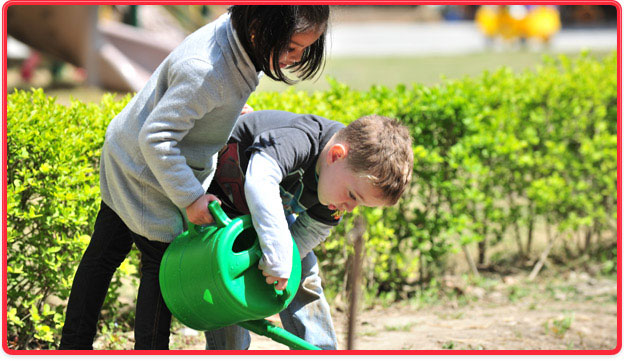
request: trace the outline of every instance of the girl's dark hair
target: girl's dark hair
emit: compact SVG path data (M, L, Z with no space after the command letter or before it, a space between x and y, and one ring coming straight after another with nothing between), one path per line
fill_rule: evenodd
M311 31L320 32L321 36L303 52L301 61L288 67L293 70L299 79L304 80L314 77L322 68L325 52L325 37L329 19L329 5L283 5L279 6L259 5L234 5L229 8L232 24L241 42L257 69L262 71L268 76L274 80L290 84L296 82L284 75L279 66L279 58L283 51L287 50L292 36L296 34Z

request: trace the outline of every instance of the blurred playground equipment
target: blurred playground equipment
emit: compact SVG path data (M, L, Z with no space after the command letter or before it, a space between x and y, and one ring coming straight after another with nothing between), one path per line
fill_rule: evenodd
M21 78L13 81L18 88L28 88L35 69L47 67L33 83L44 84L47 69L58 86L63 84L60 68L71 85L76 83L117 91L136 91L142 86L158 64L188 34L227 11L227 5L109 5L12 5L7 8L7 59L15 66L19 66ZM332 11L335 15L329 40L328 58L351 57L407 56L431 54L455 54L486 51L492 45L524 44L530 41L543 48L547 46L550 50L569 52L585 49L608 50L616 48L618 11L615 6L575 5L542 6L508 5L386 5L335 5ZM63 65L68 62L79 69ZM481 34L489 40L484 42Z
M118 21L109 21L99 15L99 5L12 5L7 10L6 25L8 34L33 49L56 59L64 61L85 70L87 84L111 90L126 91L138 91L147 81L150 75L168 54L182 41L184 36L171 31L166 34L156 32L126 24ZM22 67L22 76L28 76L30 69L37 64L39 55L35 53ZM131 17L137 14L130 12Z
M530 6L518 5L485 5L479 7L475 14L475 21L478 27L481 31L488 39L492 40L499 38L510 42L519 40L524 41L528 39L534 39L544 44L548 44L553 36L561 29L561 23L559 11L556 7L543 5Z

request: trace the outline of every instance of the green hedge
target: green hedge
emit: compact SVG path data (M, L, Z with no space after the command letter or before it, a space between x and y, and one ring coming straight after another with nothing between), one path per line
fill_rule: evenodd
M99 206L99 174L98 161L106 127L111 118L122 109L125 102L115 102L110 95L105 96L100 105L81 103L75 100L69 108L58 104L39 89L31 92L19 91L8 95L7 120L7 157L8 162L7 185L7 334L9 347L18 348L47 348L58 341L64 317L64 306L59 300L67 300L77 264L90 239L93 225ZM104 312L113 313L120 307L117 299L120 280L117 276L112 283L112 289L105 303ZM126 262L122 270L132 272L132 266Z
M537 69L517 74L506 68L474 78L449 81L434 87L400 85L393 89L374 86L367 92L356 91L331 79L331 91L321 92L254 93L248 102L256 109L279 109L302 113L312 113L347 123L363 115L375 113L398 118L410 127L414 140L414 173L411 187L396 207L384 209L359 209L347 217L317 252L328 292L335 295L343 289L346 268L335 266L348 264L351 247L348 236L354 215L361 214L367 221L364 283L370 293L401 293L408 284L430 280L444 265L445 256L466 244L478 242L481 263L486 262L488 246L501 241L517 242L519 255L530 258L533 233L539 224L549 224L553 235L566 242L580 232L586 239L584 250L589 251L608 233L616 230L617 111L617 58L614 54L600 61L585 54L577 58L546 59ZM99 204L98 159L107 123L130 100L116 101L107 94L99 105L74 102L68 107L60 105L39 90L14 92L8 96L8 183L7 196L8 218L7 263L8 340L11 348L47 348L58 342L63 319L63 302L67 299L73 274L88 241ZM119 276L114 281L103 312L115 314L122 306L118 298ZM131 257L121 269L127 274L136 274L137 257ZM115 327L111 316L99 325L106 330Z
M368 221L365 278L366 290L401 292L406 284L430 279L443 266L444 256L466 244L479 243L478 263L487 264L487 246L506 240L517 243L519 258L530 257L536 227L548 225L554 239L564 239L563 245L567 248L572 238L582 233L586 247L575 254L600 246L603 236L616 230L617 112L617 57L614 53L602 60L583 54L573 60L564 56L555 59L546 57L540 67L517 74L506 68L484 73L479 77L450 81L435 87L416 86L391 89L373 86L368 92L358 92L334 81L330 91L308 95L292 92L255 94L249 103L257 109L273 108L302 113L314 113L346 123L363 115L373 113L397 117L411 128L414 144L415 165L411 189L396 207L383 210L360 210ZM330 288L340 291L345 277L343 268L334 266L347 260L344 235L352 225L349 215L322 249L323 272ZM615 237L608 245L615 247Z

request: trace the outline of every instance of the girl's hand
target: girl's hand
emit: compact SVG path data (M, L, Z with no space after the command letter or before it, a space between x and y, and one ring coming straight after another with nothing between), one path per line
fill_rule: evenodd
M241 111L240 115L242 115L253 112L255 110L252 107L247 104L246 103Z
M266 283L269 284L274 284L276 281L275 289L278 290L283 290L286 288L288 280L287 278L280 278L272 276L263 271L262 273L266 278Z
M197 225L204 225L209 224L214 222L212 215L208 209L209 203L215 200L221 204L221 201L215 196L211 194L205 194L199 198L186 208L187 217L190 222Z

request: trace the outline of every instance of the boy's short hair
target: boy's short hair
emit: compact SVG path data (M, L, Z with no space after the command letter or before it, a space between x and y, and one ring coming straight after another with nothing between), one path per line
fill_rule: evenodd
M413 168L413 157L412 140L408 128L392 118L376 115L370 115L359 118L338 132L337 141L347 143L349 148L347 159L349 168L356 173L365 175L372 181L373 185L381 190L384 198L388 200L391 205L395 204L405 190L410 181Z

